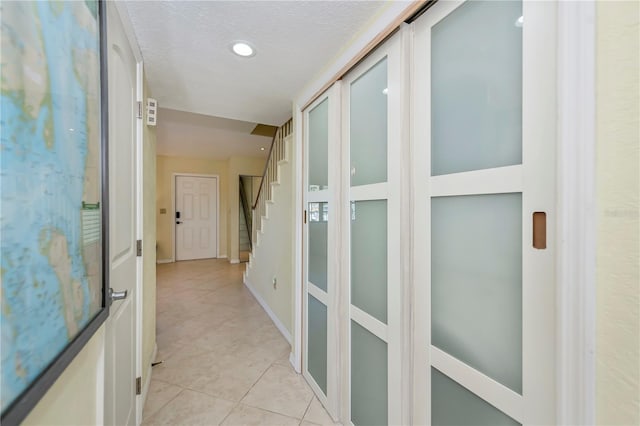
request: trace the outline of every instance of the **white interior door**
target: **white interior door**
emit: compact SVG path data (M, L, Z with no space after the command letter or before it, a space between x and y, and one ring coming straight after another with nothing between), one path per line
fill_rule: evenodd
M178 175L175 182L176 194L176 216L175 220L176 232L176 260L187 260L213 258L217 257L217 177L199 177Z
M439 1L415 22L415 50L413 122L414 216L414 272L416 309L414 413L416 424L499 425L534 424L555 424L555 273L554 269L555 157L555 3L511 1Z
M136 110L136 62L115 6L112 2L107 2L108 43L109 148L109 285L122 299L113 301L106 325L105 386L105 425L130 425L136 423L136 394L135 390L136 370L136 260Z
M304 228L304 254L303 345L303 374L322 403L336 420L340 417L339 412L338 395L340 372L339 367L340 349L338 329L340 325L338 312L339 276L340 252L338 248L339 240L339 202L336 196L340 177L340 167L329 168L329 158L339 156L339 139L340 83L336 83L329 91L308 107L304 114L304 156L305 183L304 198L306 217Z
M403 146L401 124L403 92L402 34L396 34L371 54L344 78L342 94L343 151L342 156L344 160L342 180L345 210L342 234L345 260L343 297L346 307L345 330L348 357L345 392L348 406L344 408L344 422L350 421L355 425L402 425L402 357L401 338L402 326L401 315L402 291L400 247L401 243L400 163Z

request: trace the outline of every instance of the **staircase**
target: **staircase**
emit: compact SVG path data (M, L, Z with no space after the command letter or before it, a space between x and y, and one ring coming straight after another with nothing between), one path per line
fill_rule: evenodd
M243 277L244 284L252 293L287 341L291 344L293 287L294 275L292 262L294 218L294 174L292 131L292 121L290 120L279 128L274 137L253 209L251 230L252 236L252 249Z
M253 247L259 244L259 238L263 229L264 219L268 218L268 205L273 203L273 187L279 185L280 165L281 161L287 161L287 152L285 140L292 132L293 124L291 119L281 126L277 131L272 142L268 159L266 164L257 198L253 207L252 242Z

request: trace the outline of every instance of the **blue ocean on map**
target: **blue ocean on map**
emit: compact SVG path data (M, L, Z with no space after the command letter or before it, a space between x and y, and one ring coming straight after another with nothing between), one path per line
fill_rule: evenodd
M8 41L13 49L3 52L2 67L0 177L1 197L1 336L2 352L1 387L3 412L51 363L96 314L96 307L91 304L92 297L83 248L81 211L85 187L85 175L88 147L88 96L77 75L76 52L92 51L99 57L97 25L89 26L77 20L79 6L94 14L86 3L64 2L54 6L47 2L2 2L3 49ZM47 88L37 109L27 103L34 86L27 86L30 81L43 81Z

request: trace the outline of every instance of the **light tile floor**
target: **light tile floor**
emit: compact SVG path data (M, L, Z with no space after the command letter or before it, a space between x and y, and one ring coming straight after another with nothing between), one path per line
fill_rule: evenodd
M163 362L154 367L149 391L143 414L144 425L334 425L329 416L312 392L303 377L295 373L288 361L290 347L265 312L242 283L242 273L246 265L230 265L226 259L181 262L157 265L157 332L158 354L156 360Z

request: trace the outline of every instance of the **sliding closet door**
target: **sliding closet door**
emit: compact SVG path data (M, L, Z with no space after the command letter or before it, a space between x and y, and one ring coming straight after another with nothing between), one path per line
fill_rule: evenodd
M337 306L338 267L339 263L337 234L339 213L336 193L340 175L340 168L336 166L334 158L339 158L339 143L340 131L339 127L340 89L338 83L306 109L304 113L304 183L305 221L304 236L305 240L303 310L304 331L303 348L303 374L319 399L335 419L337 416L337 389L338 385L337 354L338 349L337 340L338 316L336 312Z
M400 53L401 40L397 34L368 57L343 80L343 188L348 209L343 224L345 231L344 282L349 284L344 290L347 308L345 326L346 345L349 349L347 384L348 406L344 407L345 422L351 421L355 426L401 424L400 403L401 354L400 349L400 303L401 293L399 248L400 244L399 177L401 145L400 128L402 90Z
M555 5L551 2L515 1L438 2L414 23L415 41L413 144L415 242L414 272L416 299L416 369L414 415L415 423L441 425L555 424L555 274L554 270L555 204Z

